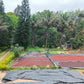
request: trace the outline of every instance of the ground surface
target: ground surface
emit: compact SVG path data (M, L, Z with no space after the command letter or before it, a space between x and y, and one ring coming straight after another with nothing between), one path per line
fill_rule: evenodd
M9 50L7 53L6 53L5 52L7 51L4 52L2 54L4 53L6 54L3 55L0 59L0 62L4 60L10 52Z
M27 80L23 79L19 79L14 81L8 82L9 83L15 83L28 82L39 82L35 80ZM2 83L2 79L3 79L7 72L1 72L0 70L0 83Z
M30 67L34 65L39 66L37 67L44 66L48 66L46 65L54 66L54 62L57 66L58 64L61 65L63 67L84 67L84 54L80 55L76 55L74 54L77 54L72 52L70 53L74 55L68 55L61 54L59 55L55 54L45 55L47 54L42 54L39 52L30 52L30 53L25 55L23 54L20 59L17 59L12 65L15 67L22 67L20 66L26 67L24 66ZM17 80L9 83L13 83L26 82L35 82L35 80L25 80L19 79ZM6 72L0 72L0 83L3 83L1 81L4 76L5 76ZM0 61L4 60L7 56L8 53L9 55L10 51L9 51L5 54L4 55L4 56L0 58ZM83 76L84 74L84 70L80 71L79 71Z
M60 55L56 54L49 54L45 55L47 54L42 54L39 52L33 52L35 51L31 52L28 54L27 54L20 58L20 60L14 63L13 66L16 67L22 67L20 66L26 67L30 67L36 65L37 67L44 66L46 67L48 64L50 67L56 65L64 67L74 67L72 68L76 67L80 68L78 67L83 67L84 69L84 54L58 54Z
M36 65L38 67L45 66L45 67L49 65L50 67L53 66L54 66L54 65L45 54L41 54L40 52L32 52L28 54L21 58L22 59L13 65L15 67L22 67L20 66L26 67L30 67Z

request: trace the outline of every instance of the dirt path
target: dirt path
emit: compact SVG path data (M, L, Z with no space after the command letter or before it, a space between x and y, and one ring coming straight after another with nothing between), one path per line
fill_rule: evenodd
M10 49L5 55L0 58L0 62L4 60L10 52Z
M2 79L6 74L6 72L1 72L0 70L0 83L2 83Z
M6 53L8 51L6 50L4 51L0 54L0 57Z

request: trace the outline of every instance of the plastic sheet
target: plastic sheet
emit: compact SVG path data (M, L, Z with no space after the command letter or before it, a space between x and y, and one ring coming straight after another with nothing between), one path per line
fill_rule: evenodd
M84 84L84 77L80 72L76 71L70 71L63 69L58 69L56 70L27 70L13 71L8 72L4 78L3 78L2 82L6 82L13 81L19 79L26 79L35 80L39 80L42 82L30 83L21 83L24 84L81 84L79 83L83 84L82 83Z

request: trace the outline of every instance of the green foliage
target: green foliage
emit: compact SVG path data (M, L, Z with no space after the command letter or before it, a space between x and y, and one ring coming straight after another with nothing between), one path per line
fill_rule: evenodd
M46 69L46 67L42 66L40 66L40 69Z
M19 57L20 57L21 53L24 49L24 47L20 47L17 43L16 45L11 47L12 52L13 51L16 58Z
M8 49L8 47L0 47L1 51L4 51Z
M4 13L4 5L2 0L0 2L0 15L3 15Z
M15 15L19 17L20 16L21 6L17 5L17 6L14 11Z
M42 48L45 48L45 45L43 45Z
M17 15L16 17L14 13L10 12L5 14L11 19L9 20L7 20L7 21L10 27L11 25L13 29L16 29L19 17L18 19Z
M28 0L23 0L22 3L21 8L22 6L20 14L17 28L15 34L15 43L17 43L21 46L22 46L26 49L30 44L30 29L31 31L30 26L31 28L30 19L30 13L29 4ZM25 11L24 12L24 10L25 10Z
M4 47L9 47L10 43L9 33L7 24L6 20L6 16L4 12L4 5L2 0L0 2L0 49L4 50L6 48Z
M48 65L47 64L46 69L50 69L50 66Z
M51 69L57 69L57 67L56 66L52 66Z
M30 68L26 67L24 67L24 70L30 70Z
M15 58L14 54L11 55L0 63L0 70L7 70L8 66L8 64L11 60Z
M6 68L8 69L6 70L10 71L15 69L16 68L10 66Z
M74 49L76 49L83 45L83 43L79 41L77 42L78 41L73 38L70 38L70 42L71 42Z
M30 69L35 70L39 68L35 65L33 67L32 65Z

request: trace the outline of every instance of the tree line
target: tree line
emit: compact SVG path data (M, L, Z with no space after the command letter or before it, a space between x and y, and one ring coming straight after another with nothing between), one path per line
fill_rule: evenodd
M34 46L43 47L54 48L59 46L61 47L63 45L68 41L70 41L71 42L74 49L76 49L84 45L84 10L81 11L79 10L74 11L66 12L59 11L55 12L49 10L45 10L41 12L37 12L36 14L31 15L29 6L29 2L28 0L24 0L22 1L22 5L20 7L19 5L15 8L14 13L10 12L6 13L4 11L4 7L3 2L4 1L0 0L0 49L3 49L8 48L12 45L18 44L26 49L28 47L36 47Z

